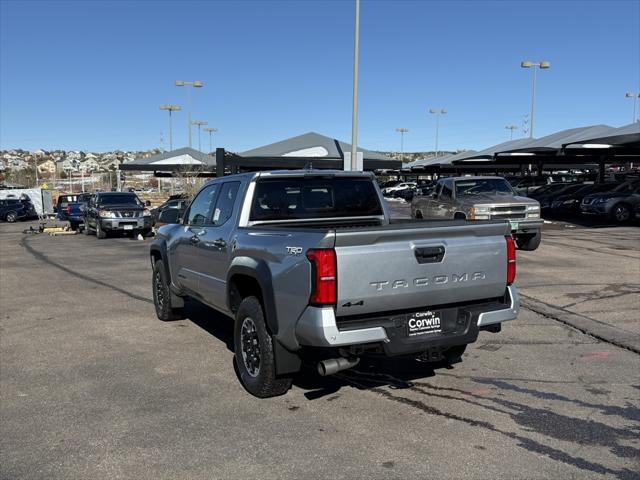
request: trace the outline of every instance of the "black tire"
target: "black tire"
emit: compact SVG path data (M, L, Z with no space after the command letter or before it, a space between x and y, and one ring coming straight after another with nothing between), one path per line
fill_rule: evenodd
M611 217L616 223L621 224L629 223L633 216L632 211L630 206L624 203L618 203L612 208L611 213Z
M97 238L99 239L103 239L106 238L107 234L106 233L103 229L101 225L100 220L97 220L96 223L95 233Z
M70 229L73 231L77 231L78 229L78 222L73 221L70 221Z
M529 236L516 236L515 238L516 244L519 250L526 251L532 251L536 250L539 246L541 242L541 231L537 231L535 235Z
M421 211L420 210L416 210L415 214L415 218L418 219L423 219L423 215Z
M183 308L174 308L172 304L172 296L168 282L168 277L165 270L164 264L162 260L158 260L154 263L152 277L152 284L154 305L158 319L165 321L179 320L184 318L183 312Z
M454 220L466 220L466 215L462 213L458 212L457 211L454 215Z
M5 219L7 222L12 223L16 222L18 217L17 214L17 212L13 211L11 211L6 214Z
M256 297L251 296L243 299L236 314L234 332L235 360L241 383L249 393L259 398L266 398L281 395L288 391L292 382L291 377L276 377L276 369L274 351L271 337L267 329L261 304Z

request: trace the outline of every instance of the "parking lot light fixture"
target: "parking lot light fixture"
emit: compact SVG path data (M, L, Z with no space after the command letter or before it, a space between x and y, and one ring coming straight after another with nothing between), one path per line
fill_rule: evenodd
M510 140L513 140L513 134L514 130L518 128L518 126L516 125L508 125L504 128L510 130Z
M191 128L192 124L191 115L192 117L192 111L191 90L187 88L188 94L188 133L189 147L192 147L192 132ZM198 80L191 81L175 80L175 86L182 87L182 86L198 88L202 88L204 85L202 81Z
M209 150L210 154L213 150L212 147L212 137L213 133L215 133L219 130L216 128L204 128L204 131L208 133L209 133L209 143L210 147Z
M632 98L633 104L633 113L632 122L633 124L636 120L636 109L637 99L640 98L640 93L632 92L627 92L625 96L625 97L630 98Z
M536 73L537 69L549 69L551 65L549 61L534 62L528 61L521 61L521 68L533 68L532 83L531 112L530 117L529 138L533 138L534 122L535 109L536 89Z
M178 105L165 104L160 106L160 110L165 110L169 112L169 124L170 140L169 138L170 144L170 151L174 150L173 149L172 138L172 112L175 111L180 111L182 106Z
M439 122L440 116L447 113L446 109L439 108L433 109L435 108L429 108L429 113L437 115L436 116L436 122L435 145L435 157L438 157L439 152L438 148L439 132Z
M198 128L198 139L199 143L198 146L199 146L198 150L201 151L201 127L208 124L208 122L207 121L199 120L194 120L193 122L192 120L192 125L196 125Z
M400 133L401 137L401 162L405 163L404 162L404 155L403 142L404 134L410 131L406 128L396 128L396 132Z

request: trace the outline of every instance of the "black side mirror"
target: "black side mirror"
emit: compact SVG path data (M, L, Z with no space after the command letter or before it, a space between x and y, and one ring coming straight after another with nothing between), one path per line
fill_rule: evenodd
M151 204L150 200L146 200L145 202L145 206L147 206L147 207L151 206Z
M168 224L175 224L179 223L180 219L180 211L177 209L166 209L159 214L158 221L159 223Z

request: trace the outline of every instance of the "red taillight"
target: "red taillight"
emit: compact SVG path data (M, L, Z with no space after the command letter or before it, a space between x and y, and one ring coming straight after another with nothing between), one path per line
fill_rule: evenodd
M72 209L70 205L68 207L67 205L66 211L69 216L72 212Z
M313 285L313 289L310 298L310 304L317 305L335 305L337 296L337 271L335 250L331 249L310 249L306 255L312 265Z
M516 275L516 248L514 240L511 236L506 236L507 250L507 285L511 285L515 281Z

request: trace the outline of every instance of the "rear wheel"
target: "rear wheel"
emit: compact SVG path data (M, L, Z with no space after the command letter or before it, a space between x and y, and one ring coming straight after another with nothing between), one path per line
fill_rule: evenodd
M234 333L235 360L241 382L247 391L256 397L265 398L281 395L287 392L291 385L292 379L288 377L276 377L276 370L274 350L272 340L266 326L262 305L256 297L252 296L244 299L241 303L236 314Z
M17 221L17 214L15 211L11 211L6 214L5 218L7 222L12 223Z
M626 223L630 221L631 217L631 209L628 205L623 203L619 203L613 207L611 213L612 219L618 223Z
M172 303L172 294L170 290L168 279L162 260L158 260L154 263L153 272L153 276L152 283L154 304L157 316L161 320L165 321L178 320L184 318L182 309L174 307Z
M70 229L73 231L77 231L78 229L78 222L72 221L70 221Z
M423 219L423 215L421 211L420 210L416 210L415 214L415 218L418 219Z
M536 250L539 246L541 242L541 231L537 231L534 235L516 235L515 240L519 250L528 251L532 251Z

